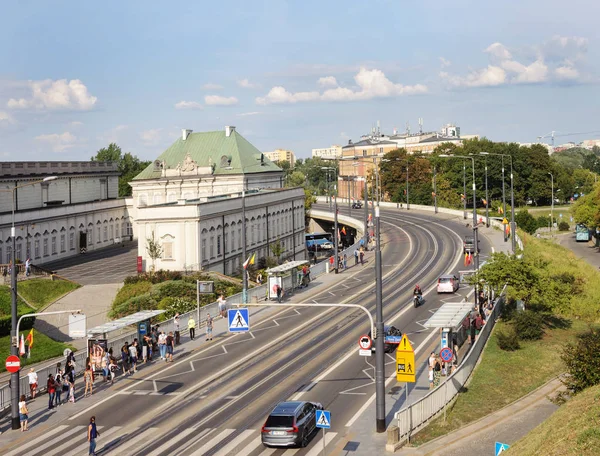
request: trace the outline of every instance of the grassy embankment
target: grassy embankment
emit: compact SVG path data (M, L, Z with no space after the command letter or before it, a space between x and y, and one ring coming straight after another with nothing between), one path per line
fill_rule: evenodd
M481 361L474 373L472 379L465 392L460 394L448 413L445 423L442 417L438 418L412 438L412 444L419 445L455 430L503 407L532 391L564 371L564 365L560 357L564 345L575 340L575 335L585 330L589 323L598 322L600 303L597 298L600 294L600 273L594 268L574 255L568 250L551 242L525 235L525 254L546 265L546 273L553 276L564 274L573 274L581 287L581 293L572 298L567 308L559 309L559 313L567 322L566 328L546 328L546 333L540 341L521 341L521 348L513 352L501 351L498 346L496 333L508 324L502 322L498 323L482 355Z

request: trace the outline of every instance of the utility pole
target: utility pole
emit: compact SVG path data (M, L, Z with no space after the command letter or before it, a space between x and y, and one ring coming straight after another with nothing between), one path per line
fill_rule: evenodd
M466 168L464 162L463 163L463 208L464 206L463 216L466 221L467 218L467 210L466 189Z
M411 209L410 208L409 201L409 163L408 158L407 156L406 173L406 200L407 210Z
M386 432L385 411L385 364L384 341L385 336L383 316L382 287L382 274L380 221L379 204L375 208L376 247L375 256L376 288L376 337L375 342L376 351L375 355L376 359L375 377L376 389L376 432L381 433Z
M438 213L437 198L436 176L436 166L434 163L433 176L433 180L434 200L434 211L436 214Z
M242 261L245 262L246 260L246 225L245 202L245 188L246 182L244 178L243 182L242 197ZM242 303L245 304L248 302L247 296L248 284L247 275L247 271L242 265L242 283L243 287L242 294Z
M337 194L334 203L334 263L335 261L334 268L335 274L338 274L338 267L339 263L338 252L339 247L338 244L338 215L337 198Z
M485 190L486 198L485 196L486 202L486 227L490 228L489 227L490 225L489 212L489 206L488 185L488 172L487 161L487 157L485 157Z

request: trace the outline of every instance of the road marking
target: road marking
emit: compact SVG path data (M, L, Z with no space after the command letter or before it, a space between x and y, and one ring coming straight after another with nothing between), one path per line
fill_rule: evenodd
M214 437L201 447L189 456L201 456L205 454L209 450L224 439L228 437L231 433L235 432L235 429L226 429Z
M149 428L139 434L134 436L131 440L127 440L123 445L120 445L116 448L117 454L129 454L125 452L125 451L143 441L143 445L147 445L151 436L153 437L157 430L157 428Z
M275 453L276 451L276 449L274 448L267 448L258 455L261 456L269 456Z
M19 447L9 452L4 454L3 456L14 456L26 450L30 447L34 446L40 442L45 441L48 437L47 433L34 439L30 441L23 446L19 446ZM61 435L64 429L69 427L66 425L61 425L51 430L56 435Z
M319 456L323 450L323 438L321 437L313 446L311 450L305 456ZM325 447L337 436L337 432L331 432L327 431L325 435Z
M86 436L84 443L80 444L80 445L73 449L68 453L63 453L64 456L79 456L83 453L89 449L89 443ZM105 438L113 434L121 429L120 425L105 430L101 435L103 442ZM97 452L101 452L100 448Z
M245 430L226 445L219 450L214 456L226 456L232 454L240 454L237 447L251 435L257 431L253 430Z
M225 346L226 345L221 345L222 348L225 354L228 354L227 350ZM193 364L191 361L190 363L192 366L193 369Z
M152 453L157 455L164 451L165 451L190 434L196 431L194 428L188 428L180 431L173 437L168 439L164 444L157 448L152 448Z
M250 443L240 450L238 451L236 456L247 456L255 450L262 442L262 438L260 435L256 438Z
M52 435L56 435L58 436L45 443L30 450L32 452L41 452L44 450L61 441L67 440L67 446L74 444L72 439L76 439L78 437L71 437L71 435L80 432L83 434L86 427L85 425L80 425L68 430ZM66 446L63 444L57 448L50 451L43 452L46 455L50 455L58 453L62 449ZM21 447L22 450L26 448Z

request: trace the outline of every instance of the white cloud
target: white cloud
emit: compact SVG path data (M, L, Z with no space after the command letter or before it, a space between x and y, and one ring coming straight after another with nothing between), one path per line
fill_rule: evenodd
M91 110L96 103L97 98L89 94L86 86L78 79L68 81L65 79L55 81L49 79L40 81L28 81L27 85L31 91L30 98L12 98L8 101L7 106L12 109L60 110Z
M192 110L203 109L203 107L200 102L190 101L183 101L183 100L175 104L175 108L179 110L184 110L188 109Z
M525 67L520 71L516 71L517 74L513 81L516 83L538 83L545 82L548 78L548 68L546 64L541 60L537 60L530 65Z
M451 65L451 61L448 60L443 57L439 57L440 63L442 68L443 68L447 67Z
M0 127L11 125L15 123L14 119L9 113L2 111L0 111Z
M583 60L587 53L588 39L586 38L574 36L567 37L556 35L547 41L540 47L539 52L547 61L562 61L567 59L573 62L576 61Z
M121 124L97 136L97 140L108 143L117 143L121 142L122 137L121 133L130 128L126 125Z
M219 90L223 89L223 86L219 85L220 84L207 83L202 86L202 89L207 90Z
M238 98L231 96L232 97L227 97L215 95L207 95L204 99L206 105L215 106L229 106L238 104Z
M427 92L427 86L420 84L409 86L391 82L381 70L361 68L354 78L357 88L338 87L325 90L322 94L316 91L306 92L299 92L293 93L288 91L282 86L273 87L265 97L260 97L256 98L256 103L260 105L292 103L312 101L349 101L366 100L374 98L380 98L423 93Z
M562 81L566 81L575 80L579 79L580 75L579 71L570 64L566 64L555 69L554 73L557 78Z
M66 150L75 146L77 142L77 137L73 135L69 132L65 132L61 134L50 134L40 135L34 138L35 140L41 142L46 143L51 146L54 152L61 152Z
M322 87L337 87L338 83L335 77L333 76L328 76L326 77L322 77L318 79L317 84Z
M503 85L506 81L506 71L499 67L490 65L483 69L473 71L465 77L451 75L446 72L440 72L440 77L450 85L456 87L485 87Z
M83 125L83 122L79 121L73 121L68 124L71 128L77 128Z
M249 112L237 114L238 117L242 117L253 116L262 114L262 112L258 111L252 111L254 112Z
M497 42L492 44L485 49L485 52L489 54L491 58L496 59L500 61L511 59L512 55L506 47L500 43Z
M257 84L252 83L247 79L241 79L243 80L238 80L237 83L239 87L251 89L257 88L260 86Z
M138 135L140 139L144 145L150 146L158 144L161 139L161 134L162 128L158 128L156 129L151 129L143 131Z

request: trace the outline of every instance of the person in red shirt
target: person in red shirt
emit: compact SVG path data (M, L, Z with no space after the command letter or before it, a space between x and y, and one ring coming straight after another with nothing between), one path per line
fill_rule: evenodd
M56 390L56 384L52 374L48 375L47 388L49 399L49 404L48 409L53 409L54 407L53 403L54 401Z

